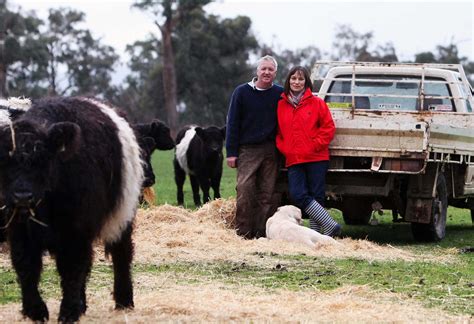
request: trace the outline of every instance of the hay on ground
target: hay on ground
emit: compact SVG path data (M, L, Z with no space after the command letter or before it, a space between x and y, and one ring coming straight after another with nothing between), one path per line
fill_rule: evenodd
M439 256L429 255L420 256L404 250L388 245L381 245L365 240L356 240L349 238L339 239L340 244L336 246L330 245L318 246L315 250L301 244L262 238L257 240L244 240L236 234L234 229L235 215L235 199L218 199L207 204L196 211L192 212L184 208L167 205L163 205L146 210L140 210L137 216L135 226L134 239L136 246L136 259L140 262L160 263L166 261L214 261L218 260L241 261L253 261L259 263L266 261L258 254L265 253L274 253L288 255L303 254L322 257L335 258L355 258L371 260L403 260L408 261L431 260L439 262L448 262L452 259L452 255Z
M135 305L134 311L114 311L112 298L108 289L102 289L94 293L88 292L88 300L89 306L85 315L80 320L84 323L146 323L169 322L309 322L378 323L382 322L399 323L440 323L444 322L457 323L469 323L469 316L455 316L436 309L425 309L418 301L404 299L393 293L377 293L365 286L345 286L329 292L315 290L311 291L264 290L249 286L240 287L225 285L217 282L191 285L184 285L175 282L165 275L161 274L148 277L137 277ZM0 305L0 323L23 322L20 312L20 304ZM59 301L50 299L47 303L50 313L50 319L54 321L57 316L59 308Z

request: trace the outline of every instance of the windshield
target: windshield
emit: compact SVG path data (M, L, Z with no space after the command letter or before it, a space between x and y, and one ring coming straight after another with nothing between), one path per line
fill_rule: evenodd
M355 108L360 109L383 110L420 110L421 102L419 95L420 91L421 77L411 76L375 75L357 75L353 92L355 99ZM445 80L438 78L433 78L425 77L424 90L425 97L423 105L423 110L445 111L452 111L454 106L451 99L443 98L429 98L430 96L441 97L446 97L451 96L447 83L439 82ZM331 85L328 93L334 95L328 95L324 98L329 107L338 108L352 108L352 102L351 81L347 80L334 80ZM341 75L336 78L345 79L351 79L353 75ZM335 95L336 94L349 94L349 96Z

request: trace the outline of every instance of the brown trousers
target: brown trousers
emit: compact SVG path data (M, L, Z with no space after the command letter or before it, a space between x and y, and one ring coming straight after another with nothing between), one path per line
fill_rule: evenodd
M249 238L265 236L266 220L276 211L278 203L274 197L275 186L279 170L279 156L274 142L265 142L267 143L252 145L244 145L239 148L239 154L237 164L237 199L236 222L237 234Z

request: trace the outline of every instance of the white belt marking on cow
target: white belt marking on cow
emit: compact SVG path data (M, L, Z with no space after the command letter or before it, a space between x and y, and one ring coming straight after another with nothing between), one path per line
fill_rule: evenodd
M122 233L133 219L135 215L141 190L141 185L143 181L144 177L142 164L140 156L140 149L133 131L128 122L117 114L114 109L100 102L90 99L85 99L89 102L99 107L102 112L112 119L116 125L118 130L118 136L122 146L122 190L120 200L112 214L108 219L99 236L107 243L112 243L120 239Z
M31 106L31 100L26 98L9 97L8 100L1 98L0 99L0 106L8 107L9 108L14 110L18 110L27 111ZM6 125L10 125L11 123L9 111L1 109L3 110L0 110L0 126Z
M185 135L182 139L180 143L176 145L176 158L181 168L188 174L193 174L189 169L186 154L189 147L191 141L194 137L196 135L195 126L193 126L185 132Z
M11 122L10 117L10 116L7 110L0 110L0 126L3 126L10 125Z

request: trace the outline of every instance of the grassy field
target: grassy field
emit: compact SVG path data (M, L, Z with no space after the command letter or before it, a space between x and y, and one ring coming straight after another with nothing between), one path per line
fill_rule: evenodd
M146 262L138 257L134 265L134 275L138 298L160 298L159 302L143 309L144 300L137 301L136 315L145 316L137 322L146 322L157 318L149 317L148 312L165 314L160 319L166 321L235 321L236 317L212 313L220 307L225 314L228 304L236 304L242 311L237 318L247 322L272 320L285 321L289 319L280 316L276 310L271 310L271 317L261 317L256 310L244 311L248 306L244 300L252 301L255 296L292 296L299 302L290 310L297 321L313 321L305 313L318 315L325 311L317 307L335 295L339 301L359 289L367 289L367 295L355 295L355 303L362 303L356 307L367 307L367 316L355 315L356 309L345 309L341 302L334 302L331 307L334 314L349 312L356 317L337 317L325 312L321 320L332 322L364 322L381 321L377 314L369 315L369 308L378 313L387 311L385 321L404 322L419 322L472 321L474 314L474 230L468 210L449 207L446 236L442 242L421 244L413 240L409 224L392 222L388 212L379 217L380 224L376 226L344 226L344 234L348 243L368 240L388 251L394 249L414 255L413 260L395 259L376 259L353 256L333 258L307 251L295 253L283 252L276 247L270 252L262 248L259 241L242 241L229 231L224 240L212 232L206 241L216 241L213 249L217 250L225 244L236 243L237 254L226 254L214 260L188 260L184 254L194 255L192 251L180 252L176 248L188 244L204 250L191 238L176 237L160 246L156 246L156 262ZM176 204L176 193L172 165L173 151L155 153L153 164L157 180L155 188L157 204ZM19 307L20 293L13 271L6 260L8 255L0 253L0 321L11 321L13 317L5 312L10 304ZM112 272L109 265L99 262L94 265L88 288L94 302L105 298L108 302L105 312L110 309L111 299L108 295L111 288ZM60 295L59 281L53 264L47 263L42 278L41 289L45 298L59 299ZM224 167L221 193L223 198L235 197L235 170ZM192 300L204 290L209 293L203 297L219 305L203 315L193 308L196 303ZM171 311L164 300L175 298L164 293L173 290L185 309ZM188 178L185 184L185 206L194 210L190 186ZM315 293L321 294L309 308L301 309L304 300L315 298ZM101 322L101 315L94 315L94 305L90 305L91 322ZM385 303L387 296L402 308L396 311ZM331 214L343 224L342 216L338 210L330 210ZM437 316L438 311L449 316L465 316L447 319ZM245 247L255 244L254 252L249 252ZM164 232L155 239L165 241ZM124 322L123 318L111 318L115 322ZM231 295L224 298L219 296L225 292ZM302 294L303 300L296 299L297 294ZM364 306L361 300L367 300L368 304ZM177 227L179 223L173 223L171 228ZM424 317L425 310L431 315ZM268 303L276 303L272 298ZM170 259L169 255L177 256Z
M174 205L177 205L176 190L176 185L174 180L173 159L174 150L169 151L159 151L154 154L152 162L157 181L154 187L156 198L156 204L160 205L166 203ZM225 165L223 168L223 174L221 182L221 197L226 198L235 197L236 170L230 168ZM191 184L187 176L184 186L184 206L187 208L195 208L192 196ZM211 197L213 197L213 193L211 188Z

